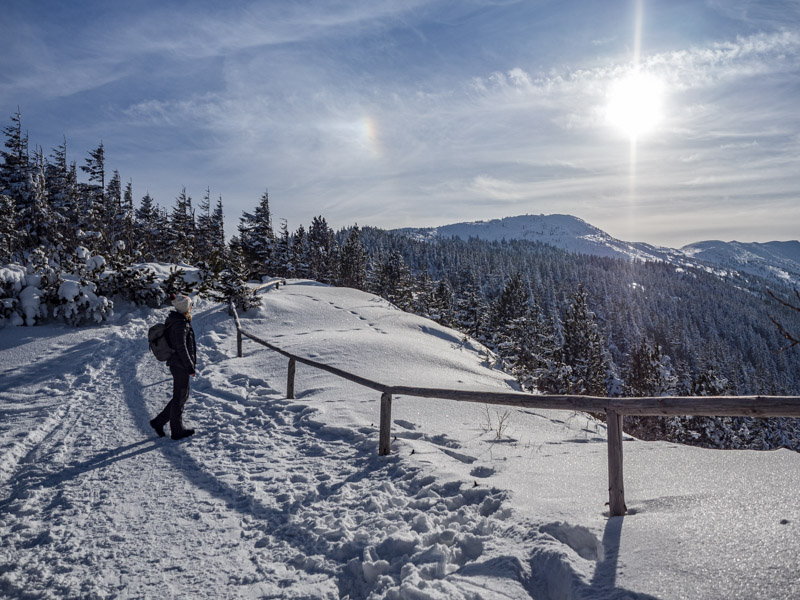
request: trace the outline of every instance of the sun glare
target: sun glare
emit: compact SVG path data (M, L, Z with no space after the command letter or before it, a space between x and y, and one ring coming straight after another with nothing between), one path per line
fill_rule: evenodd
M630 138L635 139L655 130L663 117L663 83L655 77L644 73L636 72L614 82L609 91L606 112L607 119L610 124Z

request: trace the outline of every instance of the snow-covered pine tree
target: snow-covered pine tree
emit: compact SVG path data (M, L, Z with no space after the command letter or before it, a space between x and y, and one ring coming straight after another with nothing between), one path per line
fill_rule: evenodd
M280 277L295 278L295 268L293 264L292 247L291 238L288 229L288 225L286 219L281 219L281 223L280 232L274 244L272 261L273 263L273 276Z
M18 112L11 116L12 124L3 128L5 150L0 150L3 161L0 167L0 192L9 196L18 204L19 199L27 194L29 162L28 147L28 135L22 133L21 116Z
M201 277L201 283L198 291L202 296L207 297L213 296L213 290L219 286L221 273L225 266L227 252L223 243L218 240L219 228L216 219L216 212L211 212L210 199L210 188L208 188L200 204L197 219L197 257L196 266L200 269Z
M308 265L310 277L322 283L333 284L336 280L336 273L338 266L338 246L336 242L334 233L323 216L316 216L312 220L307 236L308 250Z
M377 288L376 293L402 310L410 311L413 305L413 296L414 286L413 277L410 270L406 265L401 253L395 250L386 258L384 262L378 265L377 282Z
M19 238L16 226L16 215L15 204L13 200L10 196L4 194L0 194L0 264L11 262L15 258L15 254L19 248Z
M510 323L526 314L530 301L530 292L520 273L516 270L506 281L499 296L492 306L491 313L491 321L495 330L502 336L506 334L505 330Z
M77 244L78 215L79 205L77 176L75 162L67 163L67 142L65 137L63 143L56 148L52 148L51 159L46 166L46 187L51 209L51 221L58 232L58 239L65 248L72 248Z
M462 293L456 298L454 321L457 328L478 340L485 341L485 329L488 325L489 319L489 307L481 292L478 284L473 280L464 286Z
M196 221L197 238L196 241L196 252L198 257L202 260L210 256L217 250L215 236L215 231L213 217L211 210L210 195L210 188L207 189L198 207Z
M292 263L295 269L295 277L301 278L305 279L311 277L309 264L310 260L309 252L308 237L303 225L300 224L293 237L291 248L292 252Z
M249 273L242 251L239 238L234 236L230 242L225 266L219 275L220 283L217 290L212 293L212 297L223 302L233 301L234 305L240 310L245 311L260 305L260 299L246 283Z
M211 224L211 242L221 257L226 256L227 249L224 230L224 217L222 197L220 195L212 215Z
M367 254L363 243L360 238L360 229L356 223L351 229L345 243L342 247L340 254L339 274L338 278L337 285L362 290L366 289L366 274Z
M142 258L147 261L154 261L160 259L157 249L156 238L160 235L159 226L158 209L152 196L147 192L141 199L139 208L135 212L135 221L137 233L139 240L138 244L141 252Z
M593 312L588 309L587 294L580 283L573 296L572 303L567 309L563 327L564 344L561 349L561 362L567 369L563 372L566 376L562 383L564 393L603 396L607 394L606 384L610 359L607 355L602 337Z
M434 302L435 284L427 270L423 270L414 277L413 272L411 276L413 287L413 300L411 309L414 313L427 318L431 318L432 306Z
M55 245L58 230L52 221L49 201L47 194L45 175L45 162L40 148L36 150L32 163L29 166L28 172L27 197L23 198L24 205L18 207L18 215L21 211L23 231L26 238L26 247L30 248L40 246L50 249Z
M431 319L445 326L449 326L453 325L454 319L454 294L449 282L444 276L436 284L434 290L431 303L429 307L430 315Z
M176 200L172 213L167 237L169 241L169 248L167 256L170 262L191 264L194 260L196 235L195 228L195 217L191 198L184 187Z
M86 243L99 250L101 235L107 221L105 198L105 155L104 146L102 140L98 147L88 153L89 157L84 159L85 163L80 168L87 176L90 183L80 185L80 191L79 196L82 200L79 214L81 221L78 228L84 232L82 243Z
M272 274L272 253L275 239L269 202L268 190L262 196L255 210L252 214L244 212L240 219L239 230L239 238L242 251L248 270L250 279L260 280L264 276Z
M18 112L11 117L13 124L2 129L6 137L4 150L0 151L4 162L0 166L0 192L12 198L14 202L14 212L16 220L16 239L20 245L19 252L42 245L50 245L49 240L51 226L47 193L44 177L44 160L40 151L36 153L33 161L30 160L28 149L28 135L22 133L21 116Z
M635 397L652 397L676 394L678 380L672 369L670 358L662 353L662 348L657 344L652 345L643 339L641 344L632 352L625 369L624 380L624 392L626 396Z

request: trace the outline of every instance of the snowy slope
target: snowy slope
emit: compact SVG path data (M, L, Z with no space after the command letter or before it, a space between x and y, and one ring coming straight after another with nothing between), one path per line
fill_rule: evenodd
M399 229L400 233L424 240L439 237L477 238L488 241L521 240L544 243L575 253L643 261L664 261L682 268L687 266L701 268L725 277L732 271L754 275L783 284L796 287L800 286L800 241L764 243L766 244L711 241L688 245L680 249L653 246L642 242L628 242L617 239L596 227L574 216L554 214L550 215L525 215L485 221L458 223L435 228Z
M397 397L393 409L393 455L377 457L379 394L298 364L296 401L284 399L287 360L245 339L245 358L235 358L235 330L223 307L200 301L194 320L202 368L187 406L186 419L199 433L181 442L155 438L147 422L168 398L170 382L166 369L146 352L145 329L165 314L138 310L124 311L108 326L73 329L58 325L0 330L0 596L15 598L265 598L791 598L800 595L800 506L796 485L800 456L789 452L721 452L630 440L625 444L628 517L608 519L605 433L603 425L576 413L556 411L509 410L500 436L498 422L505 412L477 404ZM243 317L244 327L286 348L385 382L508 389L508 378L488 367L481 347L427 320L400 312L373 295L292 281L288 286L265 295L263 308Z
M681 251L688 256L705 262L787 284L796 287L800 286L800 241L757 243L725 242L719 241L705 241L683 247Z

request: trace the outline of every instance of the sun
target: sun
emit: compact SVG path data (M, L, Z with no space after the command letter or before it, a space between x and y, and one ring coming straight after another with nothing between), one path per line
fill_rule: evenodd
M617 129L632 139L636 139L643 135L650 133L656 130L663 117L663 101L664 85L659 79L652 75L638 71L615 81L609 89L606 116L609 123Z

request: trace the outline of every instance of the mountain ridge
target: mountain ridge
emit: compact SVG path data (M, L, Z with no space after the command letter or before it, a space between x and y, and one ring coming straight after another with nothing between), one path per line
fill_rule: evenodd
M633 260L668 262L679 268L690 267L706 269L724 277L732 271L745 275L752 275L795 288L800 285L800 241L747 242L711 240L697 242L678 248L661 247L642 242L630 242L618 239L578 217L563 214L539 215L527 214L484 221L462 222L437 227L396 229L396 232L423 240L442 238L477 238L487 241L524 240L552 245L573 253Z

